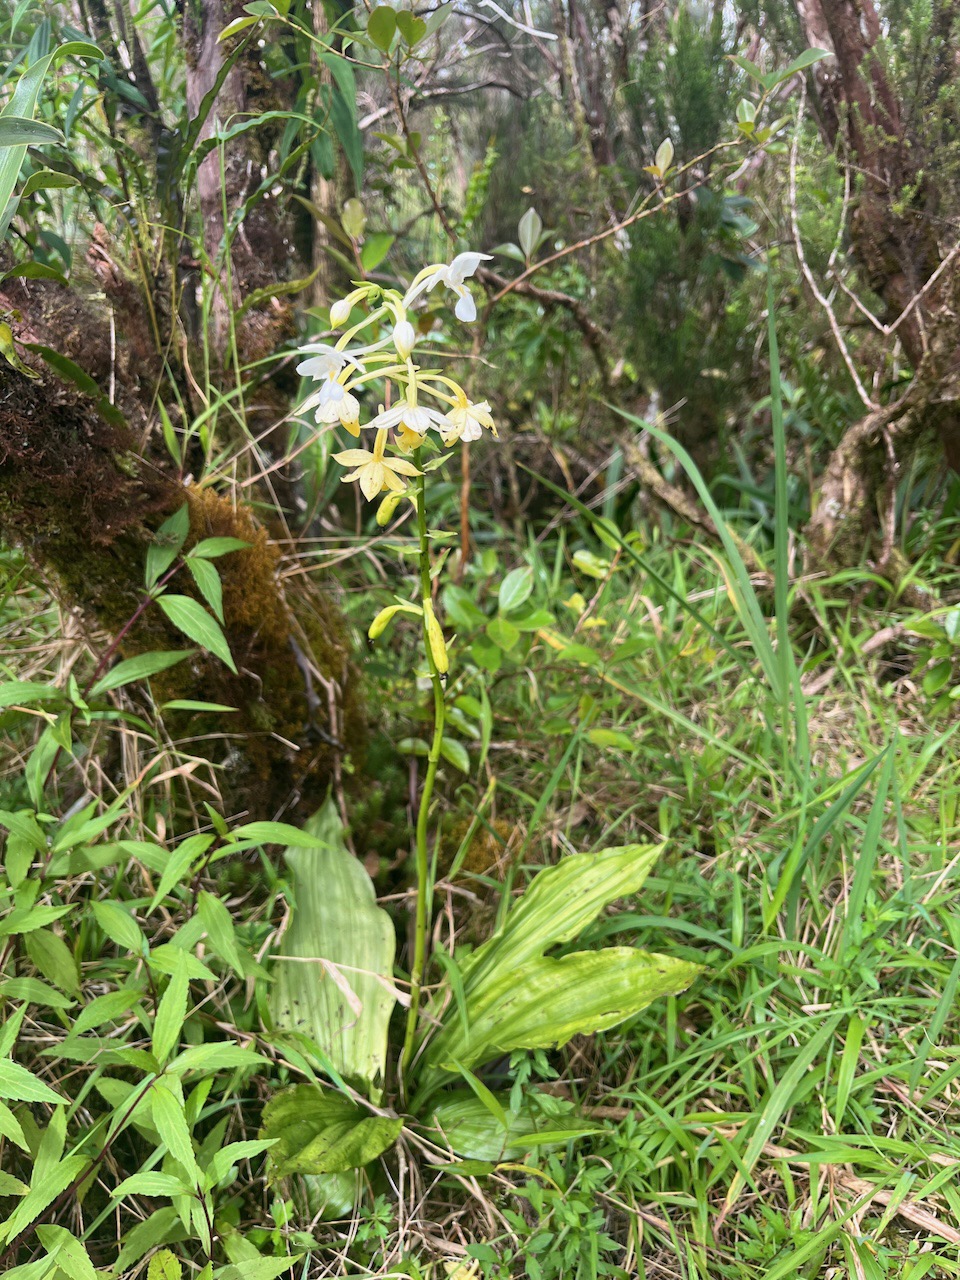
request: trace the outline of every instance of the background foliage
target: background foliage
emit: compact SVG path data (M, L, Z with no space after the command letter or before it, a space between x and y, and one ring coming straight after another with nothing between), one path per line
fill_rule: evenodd
M21 1280L314 1278L329 1274L572 1277L955 1276L960 1269L956 1139L958 540L952 381L957 200L957 42L953 6L933 0L885 0L852 35L838 4L404 6L23 3L0 14L0 729L0 1002L0 1270ZM396 1065L412 946L412 834L433 721L416 619L399 615L388 638L366 639L371 618L416 588L416 536L401 514L385 528L339 479L337 432L317 430L294 367L303 342L330 339L329 308L357 279L394 287L467 247L492 254L471 285L481 320L467 330L434 293L417 316L421 349L491 407L499 432L431 476L432 591L454 661L444 693L448 727L430 821L434 954L416 1087L403 1097ZM570 1036L470 1042L489 999L471 966L502 947L520 904L632 845L663 848L642 889L627 873L576 931L542 941L537 973L647 951L695 980L614 1024L571 1007ZM296 958L355 964L370 958L368 1023ZM347 934L351 954L317 952L309 919ZM345 923L331 904L363 898L368 873L378 894Z

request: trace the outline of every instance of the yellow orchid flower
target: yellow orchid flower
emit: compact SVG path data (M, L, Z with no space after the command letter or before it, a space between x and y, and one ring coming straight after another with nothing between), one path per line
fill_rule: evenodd
M387 429L381 428L377 432L373 450L351 449L333 455L335 460L343 466L356 468L342 478L344 483L357 480L366 499L371 500L384 490L402 492L405 488L399 476L415 477L421 474L411 462L402 459L385 456L384 451L388 434Z
M425 435L412 430L405 422L401 422L399 429L396 435L395 442L398 448L404 453L408 453L418 448L424 443Z

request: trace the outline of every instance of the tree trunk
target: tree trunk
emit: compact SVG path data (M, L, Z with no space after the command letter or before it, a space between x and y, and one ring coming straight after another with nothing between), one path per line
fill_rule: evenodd
M259 192L284 128L281 121L266 122L210 150L198 167L196 192L201 218L204 253L215 280L210 322L206 334L194 338L206 342L213 379L223 387L236 384L239 370L268 355L297 332L293 298L283 287L299 281L305 301L318 302L307 294L313 271L297 252L294 221L273 192ZM283 463L290 437L287 415L298 382L290 367L282 367L259 382L254 396L244 405L247 436L257 443L250 455L270 468L269 490L291 528L299 527L304 510L298 469ZM253 115L293 109L292 80L272 80L261 61L257 39L247 43L227 73L200 133L200 143ZM214 88L232 48L243 36L219 42L224 26L245 13L240 0L202 0L184 9L187 106L191 118L197 118L206 97Z
M162 448L156 399L164 401L177 424L177 401L199 408L216 388L235 384L239 370L268 354L297 331L289 294L250 295L307 275L294 256L289 223L272 196L246 204L261 183L271 144L264 124L223 145L223 164L216 148L200 164L197 193L205 253L218 275L212 327L206 335L190 334L177 317L177 289L170 279L144 278L125 268L103 227L96 229L87 257L106 298L106 308L82 303L76 291L46 281L18 280L0 283L0 314L8 318L29 365L44 368L30 353L54 352L79 366L89 378L80 388L46 370L34 380L0 362L0 538L19 545L61 598L109 636L121 638L118 655L193 647L154 603L145 605L145 554L159 524L186 501L190 509L189 545L208 536L236 536L250 545L216 562L223 581L225 633L238 673L200 651L151 681L158 702L192 700L229 705L235 713L165 711L166 730L192 756L207 760L227 811L257 818L301 817L318 806L347 753L363 751L364 718L342 618L333 601L302 575L285 590L279 571L280 549L244 502L181 476ZM298 382L289 367L259 383L245 405L245 435L236 452L253 459L249 476L254 480L266 447L279 459L286 450L286 419ZM226 51L216 38L241 5L205 0L185 10L190 117L215 84ZM237 112L256 113L277 105L275 83L259 63L258 44L252 40L223 84L209 119L225 126ZM190 573L179 569L169 584L171 592L197 596ZM296 496L295 477L288 476L280 505L292 509ZM212 386L198 387L196 370L210 369ZM182 251L171 271L195 270ZM106 395L88 394L90 377ZM168 381L171 369L179 384L176 398ZM197 343L207 340L208 361Z
M915 375L909 390L898 404L872 412L848 430L827 466L807 532L815 559L824 564L857 564L878 526L878 504L921 445L937 437L950 466L960 467L960 424L957 413L956 369L960 338L955 302L957 266L940 240L937 187L919 140L909 135L901 106L877 49L882 29L872 0L795 0L809 44L831 49L836 57L818 64L814 76L819 130L832 149L840 144L857 176L856 203L851 225L852 247L870 286L884 302L883 322L897 334Z

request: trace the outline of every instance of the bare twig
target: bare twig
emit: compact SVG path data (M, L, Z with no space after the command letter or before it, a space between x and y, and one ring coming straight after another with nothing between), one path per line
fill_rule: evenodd
M806 100L806 84L803 80L798 111L797 125L791 146L789 170L789 200L790 220L794 247L803 277L826 316L837 347L864 406L871 411L879 407L866 390L857 371L830 301L820 289L806 259L798 222L796 180L797 156Z

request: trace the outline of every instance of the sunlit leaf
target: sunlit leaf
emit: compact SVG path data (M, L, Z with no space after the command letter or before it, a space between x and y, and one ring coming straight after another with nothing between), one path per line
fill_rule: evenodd
M108 899L91 903L91 908L99 926L107 936L123 950L141 955L145 948L145 939L139 926L126 909L118 902Z
M387 5L380 5L371 11L367 25L367 33L372 42L383 52L387 52L393 40L397 27L397 13L393 8Z
M169 1079L165 1077L156 1082L148 1093L153 1121L160 1136L170 1153L183 1167L189 1177L199 1182L200 1172L197 1166L183 1105L171 1089Z
M398 29L402 37L410 48L414 47L427 35L427 22L423 19L416 16L409 10L404 9L397 12L396 20Z
M13 115L2 115L0 119L0 148L4 148L64 142L63 133L53 127L38 121Z
M504 613L508 613L524 604L531 594L533 587L533 570L528 566L523 566L509 572L500 585L498 596L499 607Z
M158 1004L152 1032L152 1050L158 1062L163 1066L179 1042L184 1023L186 1019L189 984L184 953L180 951L176 968Z
M64 1101L54 1091L19 1063L8 1059L0 1059L0 1098L14 1101L39 1102L57 1105Z
M377 906L373 884L362 864L345 847L342 825L332 798L307 825L324 847L314 849L290 848L286 855L294 897L292 919L275 966L276 982L270 997L275 1026L303 1031L319 1045L341 1075L376 1097L385 1073L388 1023L397 997L392 982L395 941L393 925L388 914Z
M449 1007L441 1014L442 1028L428 1038L422 1060L426 1093L437 1086L446 1072L469 1068L517 1048L547 1048L565 1044L573 1035L607 1029L630 1017L658 997L684 990L699 972L697 965L624 947L576 953L555 959L546 952L577 937L610 902L638 891L660 851L656 847L629 845L590 854L570 855L536 875L499 930L460 964L465 1013Z

